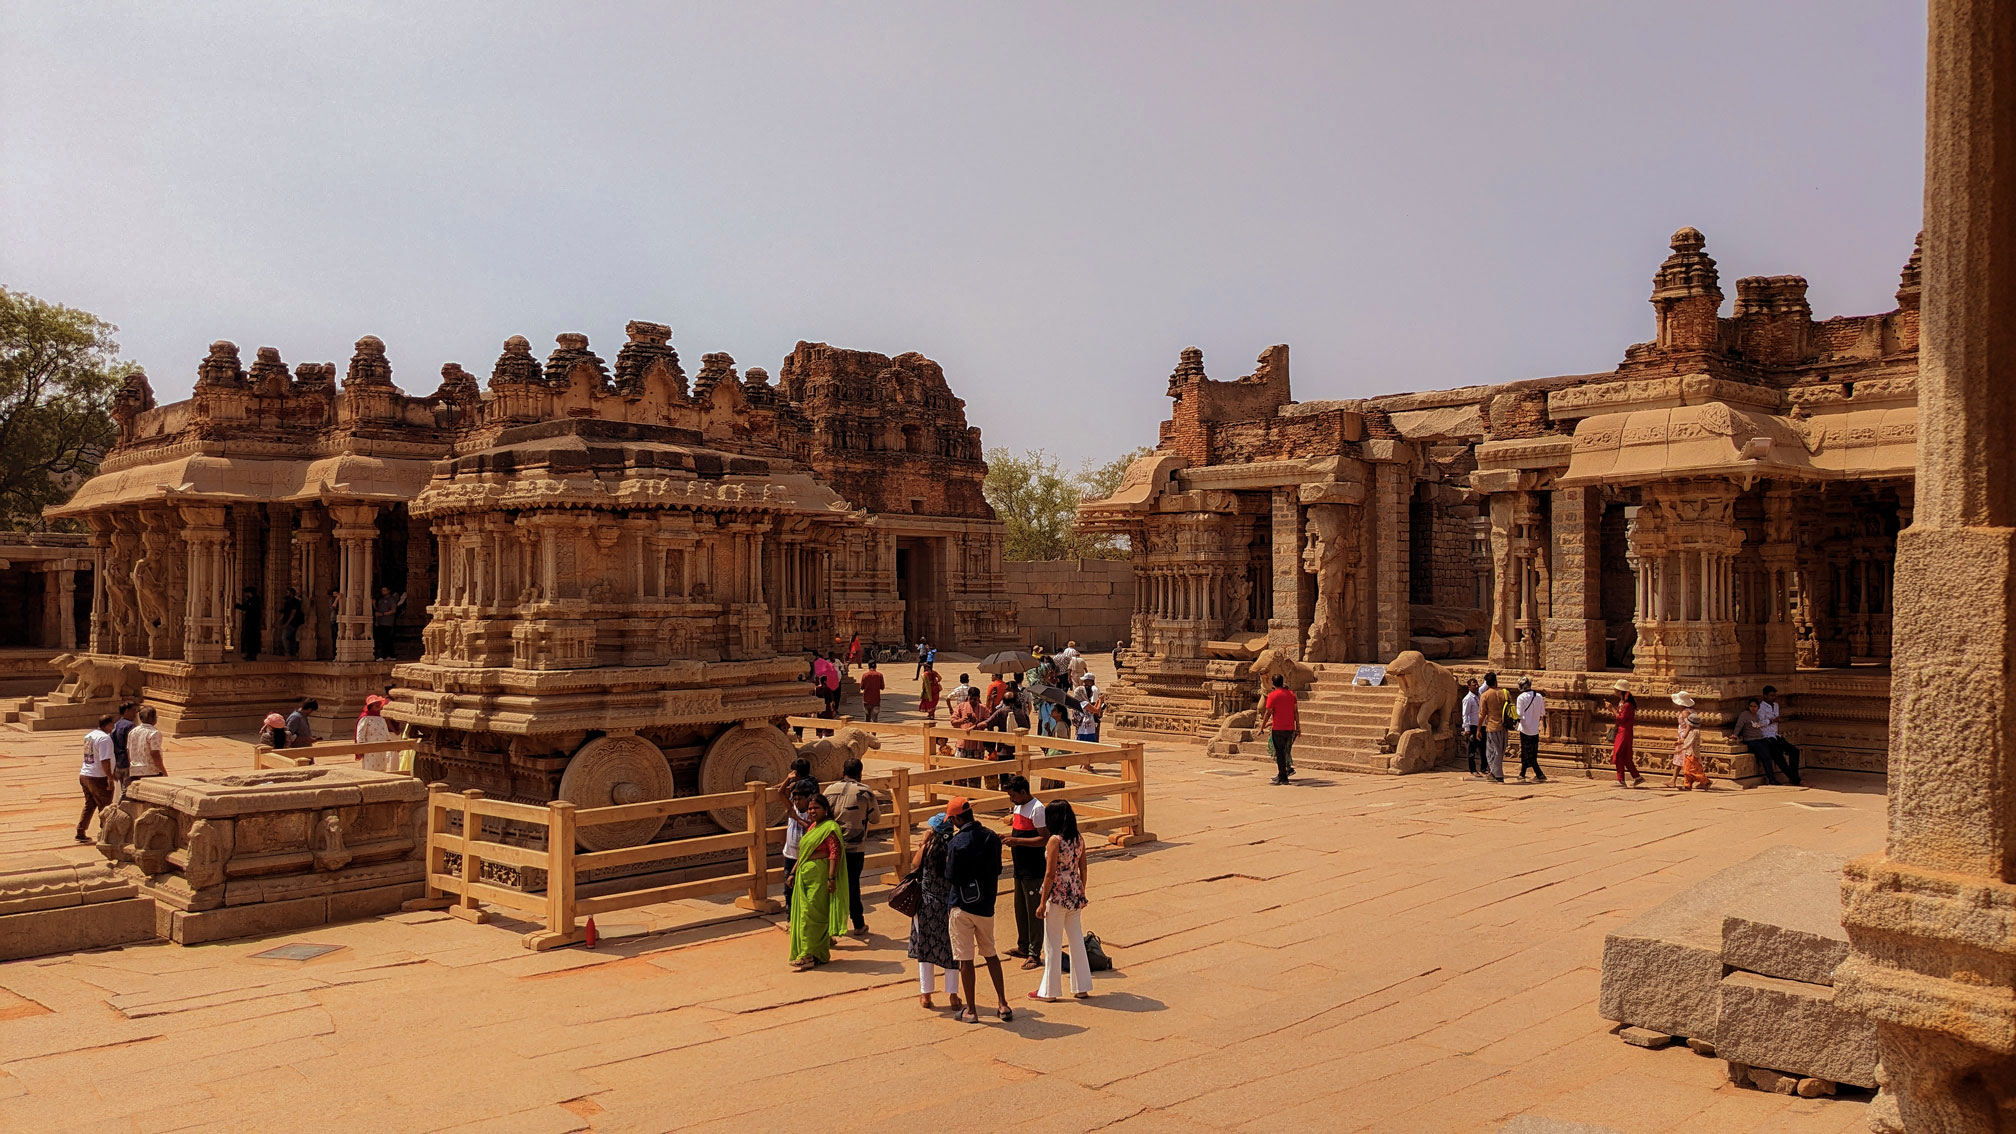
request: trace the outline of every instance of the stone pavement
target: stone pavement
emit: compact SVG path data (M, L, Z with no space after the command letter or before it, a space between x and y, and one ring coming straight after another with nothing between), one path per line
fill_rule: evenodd
M1087 921L1117 961L1088 1002L1029 1002L1035 974L1008 968L1014 1022L965 1025L918 1007L902 920L871 899L872 940L843 943L833 965L801 975L786 970L786 935L777 920L702 901L610 916L602 948L528 953L511 922L476 927L431 911L198 948L155 945L0 965L0 1129L486 1129L518 1131L1008 1126L1043 1128L1491 1130L1521 1114L1628 1131L1861 1131L1866 1105L1858 1099L1802 1100L1730 1087L1718 1062L1679 1048L1650 1051L1624 1045L1595 1011L1603 933L1714 871L1779 842L1856 855L1878 847L1884 823L1880 780L1818 774L1810 787L1681 794L1580 780L1498 787L1445 772L1405 777L1328 774L1273 788L1260 767L1207 760L1196 745L1151 745L1151 817L1162 844L1094 858ZM33 782L74 783L71 733L38 761L24 754L44 737L0 730L9 800ZM261 959L260 952L297 941L337 947L309 961ZM231 740L186 747L229 767ZM68 829L49 829L40 844L60 848Z

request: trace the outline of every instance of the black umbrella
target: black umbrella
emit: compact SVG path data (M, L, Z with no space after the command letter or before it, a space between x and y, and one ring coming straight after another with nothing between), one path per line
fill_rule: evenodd
M1046 702L1069 705L1075 708L1079 702L1063 689L1053 686L1041 686L1035 691L1037 696Z
M1036 664L1036 659L1026 652L1011 650L991 654L981 660L976 667L979 671L996 674L1025 671Z

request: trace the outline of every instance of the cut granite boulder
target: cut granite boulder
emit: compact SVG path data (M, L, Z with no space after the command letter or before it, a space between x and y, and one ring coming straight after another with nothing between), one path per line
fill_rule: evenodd
M1878 1054L1875 1025L1866 1018L1835 1008L1833 987L1738 971L1721 980L1716 1040L1718 1053L1730 1061L1804 1077L1873 1088Z
M1606 1019L1722 1046L1717 1034L1719 989L1726 970L1722 953L1724 924L1730 914L1756 910L1752 895L1830 890L1839 895L1841 858L1780 845L1723 870L1648 911L1606 937L1599 1009Z
M1722 960L1727 968L1810 984L1831 985L1833 969L1848 957L1849 942L1841 923L1842 909L1839 879L1845 860L1840 856L1797 850L1801 865L1743 895L1729 910L1722 923Z

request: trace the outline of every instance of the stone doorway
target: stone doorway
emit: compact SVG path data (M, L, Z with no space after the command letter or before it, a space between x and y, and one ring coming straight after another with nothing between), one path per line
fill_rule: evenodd
M896 551L896 576L898 597L904 604L903 620L905 645L914 645L920 638L942 649L953 646L953 631L946 602L943 560L937 541L926 539L903 539L898 541Z

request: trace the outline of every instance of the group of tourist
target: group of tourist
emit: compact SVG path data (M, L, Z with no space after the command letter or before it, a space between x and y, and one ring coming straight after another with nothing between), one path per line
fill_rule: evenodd
M75 836L77 842L90 842L87 827L96 813L111 808L130 788L133 781L167 774L162 737L157 727L157 711L152 707L130 701L122 702L115 713L101 715L95 727L85 734L80 780L84 801Z
M1527 677L1520 679L1516 698L1501 690L1496 672L1465 681L1461 709L1461 724L1470 778L1504 783L1503 766L1509 735L1519 736L1520 782L1546 782L1538 761L1539 738L1546 714L1546 699ZM1765 782L1775 785L1781 772L1789 784L1800 785L1799 750L1780 734L1780 708L1776 687L1766 685L1759 697L1750 698L1729 729L1736 740L1752 753ZM1702 731L1692 692L1680 690L1670 695L1677 712L1669 786L1681 790L1710 789L1713 779L1706 773L1700 750ZM1642 788L1645 778L1635 762L1636 698L1627 681L1620 679L1611 686L1617 698L1609 742L1618 785Z

